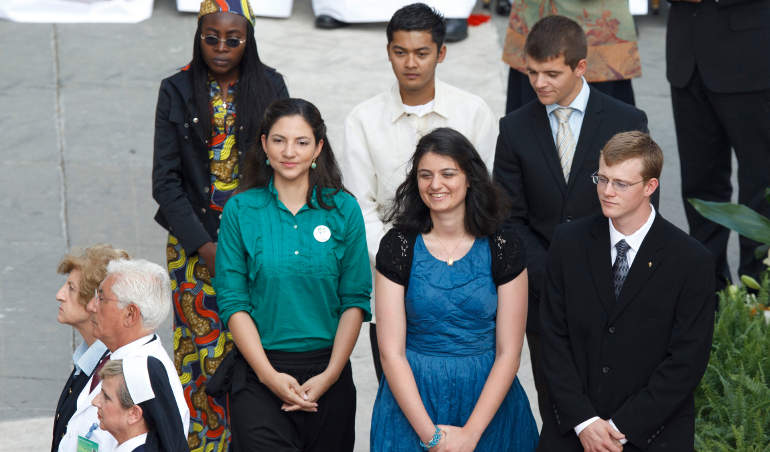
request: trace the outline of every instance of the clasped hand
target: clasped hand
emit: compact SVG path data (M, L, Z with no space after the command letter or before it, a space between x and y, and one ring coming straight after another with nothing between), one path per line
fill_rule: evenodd
M583 430L579 433L579 439L583 447L585 452L622 452L623 446L619 441L625 439L625 435L617 430L607 421L602 419L598 419L590 424Z
M444 433L442 438L437 445L431 448L429 452L473 452L480 438L479 436L469 431L468 429L449 425L437 425Z
M288 412L295 411L318 412L318 401L323 394L329 389L335 380L327 373L323 372L307 380L304 384L300 385L294 377L288 374L276 372L263 382L273 393L283 401L281 409Z

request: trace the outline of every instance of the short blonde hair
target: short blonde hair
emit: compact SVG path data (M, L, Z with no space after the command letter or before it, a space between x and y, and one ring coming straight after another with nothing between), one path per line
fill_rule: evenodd
M645 181L654 178L659 179L662 171L664 157L661 149L649 134L639 131L628 131L619 133L613 136L605 145L601 151L600 155L608 166L612 166L618 163L621 163L632 158L641 158L643 163L642 176Z
M77 269L82 273L81 277L79 293L79 300L82 305L86 306L88 302L93 296L95 290L104 279L107 273L107 265L110 261L118 259L128 259L129 255L125 250L114 248L110 245L106 244L99 244L85 249L81 254L68 254L63 257L58 266L57 271L60 274L68 274Z

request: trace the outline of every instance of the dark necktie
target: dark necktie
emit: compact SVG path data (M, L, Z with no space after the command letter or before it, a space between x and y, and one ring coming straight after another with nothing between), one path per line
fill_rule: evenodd
M110 354L108 351L100 360L93 372L92 377L92 381L90 386L89 393L91 393L98 384L100 380L99 373L101 369L106 363L110 358Z
M613 280L615 297L618 298L625 280L629 271L629 267L627 257L627 252L630 248L626 241L622 239L615 246L617 251L617 255L612 269L613 273Z

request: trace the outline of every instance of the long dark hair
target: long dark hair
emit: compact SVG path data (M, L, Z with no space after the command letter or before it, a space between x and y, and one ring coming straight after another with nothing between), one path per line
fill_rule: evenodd
M246 37L245 48L239 66L239 79L235 94L236 111L235 126L238 149L248 149L253 143L256 137L260 119L263 111L277 96L277 88L272 85L266 74L266 67L260 60L254 35L254 30L252 24L244 18L246 25ZM193 98L200 119L210 133L211 124L208 73L208 68L202 56L200 34L201 36L203 17L199 18L194 40L193 55L189 68L192 74L193 84Z
M417 179L418 166L422 158L429 152L448 157L454 160L466 176L468 185L465 201L465 216L464 220L466 231L476 237L492 235L500 228L509 210L510 202L500 187L493 182L481 157L467 138L456 130L444 127L436 129L421 138L411 159L411 168L406 179L397 189L393 204L386 214L385 223L393 222L397 228L424 233L429 232L433 226L429 210L420 197Z
M330 200L331 196L341 190L347 192L342 183L342 177L327 136L325 124L318 109L311 103L303 99L295 98L287 98L274 101L266 110L260 126L259 136L268 135L272 127L279 119L289 116L300 116L305 120L312 130L316 143L323 139L322 151L316 160L316 168L309 171L309 185L306 197L306 204L313 209L312 194L315 189L316 195L315 199L319 206L328 210L334 207ZM241 181L238 191L244 191L251 188L267 186L273 175L273 168L266 164L264 150L260 139L256 139L255 143L243 157L243 168ZM322 188L335 189L330 195L323 196Z

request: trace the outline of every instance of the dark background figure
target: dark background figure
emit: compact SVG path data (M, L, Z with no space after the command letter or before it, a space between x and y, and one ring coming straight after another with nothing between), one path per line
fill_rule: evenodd
M540 308L543 348L543 367L548 385L552 416L544 417L539 451L562 452L604 451L609 452L694 451L695 413L693 392L700 381L708 363L714 323L713 261L705 247L663 218L651 205L651 196L657 189L663 163L663 152L647 134L635 131L621 133L613 137L602 150L597 174L594 178L602 212L556 228L548 257L544 298Z
M723 288L731 279L727 259L728 230L704 218L687 202L688 198L728 202L732 195L731 172L732 147L738 161L738 201L766 215L770 214L770 205L764 199L764 191L770 184L770 0L694 0L670 2L666 44L667 77L671 85L671 95L680 161L682 196L691 235L704 244L715 255L717 287ZM763 267L760 259L755 258L754 250L759 244L741 236L739 274L758 275Z
M169 232L166 254L174 292L174 360L180 379L184 382L193 424L189 438L191 449L197 449L213 443L217 449L229 435L226 430L225 400L206 397L205 384L232 345L226 327L219 319L215 292L212 286L219 222L224 205L239 184L242 154L254 144L263 111L272 100L289 95L280 73L260 62L254 35L251 11L241 9L241 0L205 0L202 4L194 40L192 61L185 69L162 81L157 104L152 181L154 199L160 204L155 220Z
M556 14L571 18L580 24L586 33L588 46L587 67L585 77L592 87L626 103L636 105L631 79L641 76L641 65L634 22L626 0L603 1L599 0L553 0L548 2L548 7L542 7L540 0L513 0L511 5L508 29L506 34L503 52L503 60L512 67L509 71L506 107L506 114L537 98L528 82L526 74L524 44L531 27L544 16Z
M558 225L601 211L590 176L597 170L599 151L612 136L621 131L647 130L647 118L644 112L608 96L594 88L589 88L583 77L586 67L586 42L584 33L579 24L564 16L547 16L533 26L526 43L527 63L530 84L537 89L539 97L501 119L493 173L495 180L502 185L512 201L512 210L505 227L516 231L526 248L529 279L529 307L527 325L527 338L541 417L545 418L552 415L541 368L539 307L545 278L546 256L555 229ZM569 126L572 143L572 159L566 179L560 157L557 109L570 106Z

